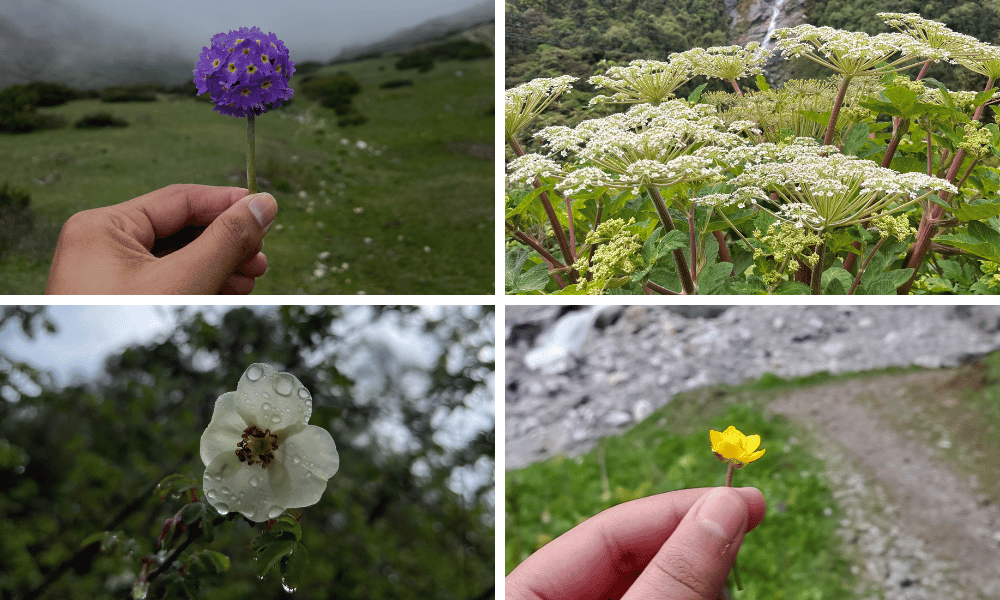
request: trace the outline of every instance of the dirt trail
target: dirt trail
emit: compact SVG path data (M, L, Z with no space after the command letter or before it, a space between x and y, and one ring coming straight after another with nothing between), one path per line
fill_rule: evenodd
M839 528L849 552L856 553L857 573L864 580L857 597L909 600L1000 598L1000 519L995 490L985 494L975 475L963 473L953 460L946 460L947 449L966 442L948 435L963 431L961 425L972 413L962 416L964 403L952 389L956 377L968 377L968 370L950 369L869 377L794 390L770 402L769 409L801 424L817 438L817 454L826 461L836 500L845 513ZM987 455L972 459L983 465L997 462Z

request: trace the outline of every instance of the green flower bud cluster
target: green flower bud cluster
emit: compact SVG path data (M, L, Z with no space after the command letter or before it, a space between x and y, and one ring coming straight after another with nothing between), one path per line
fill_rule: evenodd
M787 269L793 272L798 270L800 265L796 258L800 257L811 267L815 265L819 257L816 253L802 254L806 250L823 242L822 238L810 229L798 227L795 224L783 221L770 224L766 234L762 234L759 229L753 232L755 237L772 250L771 254L777 262L781 263L787 260ZM754 253L755 259L763 257L766 253L763 249L757 248Z
M989 130L982 127L981 123L977 122L971 122L966 127L964 139L959 144L959 148L964 150L969 154L982 158L991 153L992 141L992 134Z
M592 278L587 287L587 294L599 294L609 287L618 287L628 281L628 276L637 268L631 257L637 256L642 247L641 238L626 228L634 225L634 218L626 224L623 219L609 219L587 234L586 243L590 245L600 244L594 252L592 257L583 257L575 264L581 277L589 272Z
M890 236L902 241L912 235L916 235L917 230L909 224L909 220L906 215L901 215L882 214L871 220L872 227L878 230L883 238Z

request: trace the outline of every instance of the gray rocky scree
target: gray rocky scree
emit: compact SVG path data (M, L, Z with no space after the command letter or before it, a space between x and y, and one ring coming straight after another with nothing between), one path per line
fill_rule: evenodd
M933 368L960 364L1000 347L1000 306L773 306L718 307L702 306L671 307L635 306L551 307L509 306L506 310L505 468L517 468L558 454L577 455L590 449L598 438L619 432L648 416L678 393L716 383L737 384L771 373L785 378L823 372L837 373L914 365Z

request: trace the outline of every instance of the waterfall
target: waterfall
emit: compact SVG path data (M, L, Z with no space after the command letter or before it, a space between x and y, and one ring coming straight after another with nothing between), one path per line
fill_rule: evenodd
M761 45L762 48L767 48L770 42L776 27L781 8L785 1L786 0L777 0L772 8L772 12L766 33L766 34Z

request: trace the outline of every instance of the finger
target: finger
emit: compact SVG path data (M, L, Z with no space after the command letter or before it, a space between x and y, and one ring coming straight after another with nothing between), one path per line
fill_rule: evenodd
M239 274L233 274L226 279L220 290L220 294L233 295L245 295L251 293L255 286L255 278L246 276Z
M749 517L749 508L742 495L731 488L721 487L706 494L694 504L677 527L626 593L622 600L643 600L657 598L669 598L677 600L717 600L727 578L744 537Z
M260 277L266 272L267 266L267 259L263 252L259 252L251 259L237 266L235 273L254 278Z
M619 597L653 558L693 505L713 488L698 488L669 492L625 503L609 509L584 522L551 542L523 562L507 577L505 585L507 598L518 599L569 597L581 600ZM761 521L766 510L766 504L760 491L754 488L734 488L744 499L749 509L748 528L752 529Z
M152 248L156 239L170 236L187 226L206 226L248 194L247 188L210 186L190 184L174 184L120 204L113 207L126 217L126 223L130 225L128 232L148 249Z
M229 277L237 272L237 268L255 257L261 250L266 228L273 220L277 211L277 203L270 194L261 193L242 198L215 219L198 238L183 248L158 260L153 268L156 276L178 280L177 274L182 273L185 277L180 282L181 289L176 293L199 294L214 294L219 292Z

